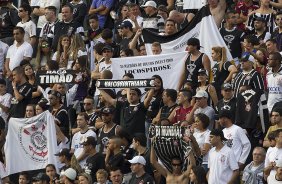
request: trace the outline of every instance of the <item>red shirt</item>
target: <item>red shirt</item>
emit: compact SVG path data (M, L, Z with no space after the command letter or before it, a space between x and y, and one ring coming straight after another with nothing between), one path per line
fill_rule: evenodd
M191 112L191 111L193 107L194 106L191 106L185 109L184 107L180 106L176 109L176 111L175 115L171 123L173 124L186 120L186 115Z
M253 4L250 6L245 6L247 5L243 2L238 2L236 6L235 7L236 12L240 14L242 13L244 16L248 16L248 13L253 11L259 8L259 6ZM237 25L238 29L243 30L245 30L245 25L242 23L241 23Z

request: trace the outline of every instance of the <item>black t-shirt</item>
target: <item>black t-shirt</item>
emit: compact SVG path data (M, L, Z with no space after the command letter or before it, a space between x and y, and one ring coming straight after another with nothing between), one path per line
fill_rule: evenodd
M96 172L100 169L105 169L105 163L103 155L100 153L96 153L95 155L91 156L86 159L86 163L84 169L84 170L87 174L91 175L93 182L96 182L97 181L96 176Z
M42 95L39 96L31 99L30 103L32 104L36 104L41 100L42 96ZM38 84L34 83L32 86L32 92L36 92L38 88Z
M18 14L17 10L8 8L9 7L1 7L0 12L0 38L12 37L13 35L13 29L17 24L20 20L18 16Z
M136 105L131 105L127 102L123 102L117 101L116 105L116 109L119 110L120 110L121 114L120 120L120 124L124 130L126 130L130 135L134 135L136 133L145 133L145 118L147 110L144 105L144 103L139 103Z
M146 173L140 177L138 177L134 174L133 173L131 180L130 178L129 184L154 184L154 179L147 173Z
M159 93L159 95L153 97L148 108L146 116L146 120L150 122L151 122L153 118L155 118L158 113L160 108L163 106L162 99L162 93Z
M221 71L220 70L220 63L216 62L212 69L213 75L213 86L215 87L217 94L217 96L221 96L221 86L224 82L228 76L229 74L228 68L232 65L232 63L228 61L227 61L223 63Z
M75 4L72 2L66 4L70 5L73 9L73 17L74 21L78 22L82 27L83 25L84 19L87 14L87 8L86 4L82 2L82 3Z
M70 128L69 121L68 113L66 109L62 106L56 111L51 110L53 109L50 110L53 115L55 116L55 121L56 119L59 123L58 125L65 136L69 138L70 137L69 132Z
M20 101L16 100L15 96L14 98L13 96L11 103L10 117L19 118L24 118L25 114L26 106L30 103L32 96L32 85L27 82L24 83L24 84L17 86L17 89L19 93L23 96L23 99Z
M230 110L228 111L232 112L232 119L234 123L235 121L236 105L237 101L236 103L236 98L233 97L232 99L228 100L228 101L223 99L219 100L217 105L216 108L216 113L219 114L224 110Z
M122 153L123 152L121 152L117 154L112 156L112 158L111 156L108 163L111 169L111 167L116 167L121 169L122 173L124 173L125 174L130 172L130 164L129 166L128 161L126 161Z

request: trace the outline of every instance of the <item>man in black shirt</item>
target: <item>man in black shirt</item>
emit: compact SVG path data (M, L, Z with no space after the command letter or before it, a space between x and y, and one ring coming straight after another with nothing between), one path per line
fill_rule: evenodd
M134 37L133 28L132 28L133 26L130 21L125 20L125 21L122 22L120 26L121 31L122 35L122 39L120 43L120 49L123 50L128 49L129 47L128 45L129 43L132 39Z
M15 68L14 69L12 72L13 79L12 83L13 91L13 97L11 102L11 106L10 117L19 118L24 118L25 114L25 111L26 107L29 103L32 97L32 86L26 80L26 79L23 68L20 66L19 66Z
M83 26L83 24L85 17L87 14L87 5L81 0L73 0L70 2L66 4L70 6L71 6L73 10L73 17L74 21L78 22L81 25L79 26Z
M86 158L86 163L84 169L87 174L91 175L93 182L95 182L97 181L96 176L96 172L100 169L105 169L105 164L103 155L101 153L97 152L95 146L96 148L97 143L96 139L92 136L88 136L90 137L85 138L85 140L82 140L81 143L84 147L83 146L84 152L88 155L89 155L87 159Z
M147 173L146 173L144 168L146 164L146 160L141 156L136 156L131 160L128 161L131 163L131 169L133 174L131 180L130 178L129 184L143 183L150 184L154 184L154 179Z

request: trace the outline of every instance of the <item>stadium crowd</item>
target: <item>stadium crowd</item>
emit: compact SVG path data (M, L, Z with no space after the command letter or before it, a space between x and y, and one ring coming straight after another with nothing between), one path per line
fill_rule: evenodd
M1 145L0 184L17 183L23 184L34 183L124 184L184 184L188 183L201 184L264 184L282 184L282 55L282 0L206 0L192 0L188 1L180 0L68 0L22 0L17 9L10 0L0 0L0 69L1 73L0 86L0 139ZM137 88L115 89L97 89L96 82L100 79L112 80L113 76L111 65L113 58L147 56L147 51L141 36L143 28L165 37L173 35L188 25L197 13L199 9L187 9L185 3L207 4L216 25L227 47L215 45L211 48L211 57L201 51L201 44L198 38L189 38L186 49L188 56L176 89L164 89L163 83L166 79L156 75L152 76L155 87L144 91ZM5 170L5 153L4 146L10 118L30 118L47 110L55 117L58 150L54 157L58 158L59 169L55 167L55 163L48 164L44 170L24 171L8 176ZM184 157L160 150L170 147L149 136L151 129L156 126L180 126L186 129L185 134L181 139L191 150ZM40 84L35 74L45 71L61 71L63 70L83 71L82 75L76 78L74 83ZM151 49L153 55L164 54L161 42L153 42ZM134 80L134 75L126 72L121 80ZM234 59L229 61L227 55L228 49ZM168 167L164 160L169 160Z

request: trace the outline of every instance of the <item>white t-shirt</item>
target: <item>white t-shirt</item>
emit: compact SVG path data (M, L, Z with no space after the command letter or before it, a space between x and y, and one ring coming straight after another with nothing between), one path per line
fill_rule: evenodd
M280 180L278 181L275 176L276 175L269 175L267 178L267 183L270 184L282 184L282 180Z
M81 143L81 140L85 139L87 137L92 136L96 138L97 139L96 133L93 131L89 129L88 131L82 134L80 131L74 134L74 135L72 139L71 149L74 149L74 154L76 157L76 158L82 153L83 149L83 145L79 144ZM81 161L80 162L79 164L83 167L86 162L86 159L85 159Z
M210 144L209 140L210 130L207 129L207 130L203 132L198 132L200 131L196 130L195 131L193 134L193 135L195 138L201 150L203 148L204 144ZM203 164L207 164L208 162L208 157L209 153L208 152L205 156L204 154L203 160Z
M36 36L36 27L35 23L31 20L28 20L30 21L24 23L20 22L16 25L23 28L24 28L25 32L24 41L25 39L25 41L30 43L30 38L34 36Z
M4 71L3 70L4 62L5 62L5 58L7 54L7 52L9 48L9 46L5 43L1 41L0 42L0 70Z
M11 104L11 101L12 95L8 93L7 93L3 95L0 95L0 104L1 104L6 107L10 108ZM7 124L8 113L4 112L2 108L0 108L0 115Z
M273 147L272 149L268 149L267 153L266 154L265 163L265 167L268 167L269 166L271 162L273 162L277 161L277 160L282 158L282 148ZM275 175L276 174L276 170L274 169L272 169L270 173L271 176L271 174Z
M215 151L215 147L210 150L209 155L208 162L209 174L208 183L213 184L225 184L229 182L233 174L233 171L239 169L239 167L234 154L233 152L228 146L224 145L220 151Z
M227 140L227 144L233 151L235 155L237 162L243 163L244 164L250 152L251 148L251 144L244 130L240 127L236 125L232 125L231 127L223 129L224 137L229 140Z
M21 46L17 47L16 45L17 43L16 42L11 46L10 46L8 50L7 57L5 57L10 59L9 65L9 69L12 71L15 67L19 66L21 61L22 61L24 57L32 57L33 49L31 45L27 42L24 42Z
M269 71L266 76L267 83L268 89L268 96L267 105L269 112L271 112L274 105L276 103L280 101L282 101L282 69L280 68L278 73L274 74L273 74L272 70Z
M60 0L39 0L37 6L39 6L41 8L45 8L49 6L55 6L57 9L58 12L60 9ZM48 22L47 21L45 15L41 15L43 16L39 16L38 22L37 24L37 28L43 28L44 24Z

